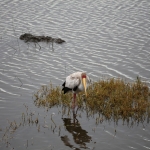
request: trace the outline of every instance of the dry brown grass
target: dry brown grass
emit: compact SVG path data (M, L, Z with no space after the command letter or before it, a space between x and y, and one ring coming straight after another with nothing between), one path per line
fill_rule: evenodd
M87 116L90 116L95 114L99 114L99 117L97 118L97 122L100 122L105 119L109 120L112 119L116 122L120 119L124 119L122 120L125 121L129 122L129 120L135 121L138 122L142 122L149 116L150 116L149 110L150 102L150 94L148 86L144 83L138 78L135 82L131 83L126 83L124 80L111 78L112 79L102 80L92 83L89 87L87 91L88 95L89 96L85 99L84 93L79 93L77 97L78 106L77 107L82 110L84 110L87 112ZM35 94L35 105L39 107L42 106L46 107L45 106L50 108L54 106L65 106L65 108L70 110L71 106L72 93L63 94L61 90L61 87L53 87L52 83L50 86L42 86L40 90L36 93Z

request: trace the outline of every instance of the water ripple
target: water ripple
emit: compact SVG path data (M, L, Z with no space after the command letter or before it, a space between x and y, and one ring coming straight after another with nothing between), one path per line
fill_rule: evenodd
M150 36L150 22L149 18L150 14L150 4L149 0L138 1L140 0L102 1L97 0L80 1L60 0L56 1L52 0L51 1L45 0L40 1L36 0L32 1L7 0L0 2L0 16L1 20L0 25L0 56L1 60L0 69L0 92L1 96L0 104L2 104L0 110L6 110L9 114L3 111L1 116L5 115L9 118L10 114L16 116L17 113L12 112L12 110L19 111L19 106L26 102L33 106L30 93L31 94L42 85L48 85L50 81L55 85L61 85L67 75L76 71L86 71L92 79L95 81L102 78L113 77L119 77L134 81L138 75L140 77L150 85L150 52L149 50L150 44L149 40ZM104 149L114 146L114 149L118 148L118 149L122 148L122 144L125 148L136 149L140 149L142 148L149 149L148 141L149 143L149 132L145 132L140 130L135 130L142 137L134 136L134 131L132 136L128 136L125 131L129 131L129 129L118 130L119 134L119 138L114 138L113 142L105 145ZM31 33L37 35L42 35L63 38L67 43L60 45L56 44L52 45L48 43L44 43L40 42L41 49L37 44L31 43L25 43L19 39L19 36L24 33ZM113 135L113 132L106 130L103 136L100 137L96 135L98 139L106 138L104 142L97 144L96 148L107 142L108 134ZM16 103L12 104L12 100Z

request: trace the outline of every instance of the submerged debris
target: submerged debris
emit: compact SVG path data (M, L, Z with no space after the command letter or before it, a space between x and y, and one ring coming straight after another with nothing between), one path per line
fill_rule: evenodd
M117 79L111 78L112 79L97 81L99 82L95 82L87 89L88 96L84 102L85 96L84 98L83 93L79 93L77 98L78 102L78 108L81 110L85 110L86 112L88 117L93 115L95 114L99 114L99 117L96 118L96 123L101 123L104 119L107 120L113 120L117 123L119 119L129 122L129 121L133 122L133 121L138 123L140 122L144 122L145 119L149 118L150 114L149 105L150 107L150 92L148 87L145 83L141 82L139 78L134 82L132 83L127 83L121 79ZM52 108L50 107L57 106L63 106L63 108L70 110L71 108L72 93L69 93L64 95L61 90L61 87L53 87L52 84L48 87L49 86L42 86L42 88L34 95L35 97L35 105L39 107L42 106Z
M66 42L60 38L54 38L47 36L36 36L29 33L24 33L26 34L22 34L20 37L20 39L25 41L26 43L29 42L36 42L34 43L43 42L48 42L46 43L51 42L53 43L54 42L58 44L63 44L61 43Z

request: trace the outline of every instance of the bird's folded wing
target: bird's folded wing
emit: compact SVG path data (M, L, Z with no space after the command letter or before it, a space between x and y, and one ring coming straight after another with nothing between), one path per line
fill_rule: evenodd
M67 87L73 89L74 88L80 84L80 79L75 77L69 76L66 78L66 83L65 87Z

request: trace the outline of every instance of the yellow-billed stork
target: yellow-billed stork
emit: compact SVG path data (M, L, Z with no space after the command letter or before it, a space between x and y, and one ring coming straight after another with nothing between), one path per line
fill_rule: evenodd
M76 94L81 91L85 91L86 98L87 96L87 92L86 90L91 81L91 80L87 75L85 72L76 72L72 74L68 76L67 75L65 82L61 85L63 86L62 91L64 91L64 94L70 91L74 92L73 93L73 103L72 107L74 108L75 106L76 98Z

